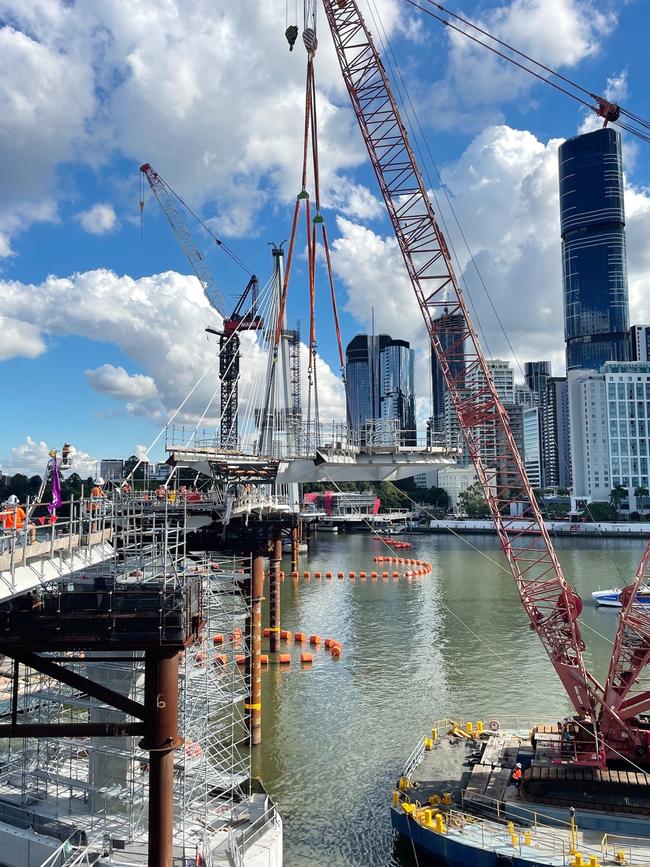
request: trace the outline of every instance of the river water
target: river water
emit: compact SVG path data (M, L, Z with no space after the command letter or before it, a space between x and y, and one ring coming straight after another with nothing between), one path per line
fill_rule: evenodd
M560 717L571 710L558 679L521 606L510 573L506 571L496 536L471 536L467 542L450 535L404 535L415 547L404 555L432 562L433 574L410 581L309 580L285 580L282 591L282 628L335 637L343 643L342 658L334 661L326 650L314 651L314 665L304 669L299 664L300 647L294 647L291 668L272 665L263 674L263 746L254 752L254 773L261 776L284 817L285 867L415 867L413 856L404 846L396 847L390 825L390 795L405 759L436 718L455 715L486 720L503 715ZM565 540L556 543L565 574L586 602L581 619L588 668L600 679L606 672L617 620L615 611L598 609L591 603L590 591L628 582L634 572L643 547L642 540ZM301 558L300 571L376 571L372 556L387 552L382 542L366 534L335 535L322 533Z

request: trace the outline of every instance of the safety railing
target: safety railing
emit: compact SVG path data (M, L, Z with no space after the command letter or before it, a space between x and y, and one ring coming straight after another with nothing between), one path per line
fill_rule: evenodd
M630 837L622 835L605 834L601 841L600 859L604 862L611 861L618 864L632 865L644 865L648 863L650 850L650 839L641 837ZM637 847L640 851L635 852Z
M232 867L244 867L246 853L264 834L273 829L279 830L281 823L279 814L272 802L268 799L267 808L261 816L249 826L240 832L231 831L228 838L227 851Z

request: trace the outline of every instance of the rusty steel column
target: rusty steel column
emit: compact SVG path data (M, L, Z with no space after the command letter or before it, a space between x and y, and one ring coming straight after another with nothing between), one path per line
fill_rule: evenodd
M262 736L261 727L261 645L262 629L262 604L264 589L264 557L260 552L253 557L250 587L250 607L251 613L247 623L247 634L249 645L249 652L247 660L247 666L249 677L249 701L244 705L249 712L248 717L249 721L250 743L253 746L261 743Z
M281 530L279 526L274 532L273 553L270 559L269 606L270 648L271 653L276 653L280 651L281 602L281 592L280 571L282 555L282 541Z
M183 743L178 734L178 711L179 693L178 680L179 652L157 650L145 652L145 702L146 714L145 727L146 735L139 745L150 753L148 829L148 867L173 867L173 777L174 749Z
M294 571L298 569L299 557L299 529L297 525L291 528L291 562L292 570Z

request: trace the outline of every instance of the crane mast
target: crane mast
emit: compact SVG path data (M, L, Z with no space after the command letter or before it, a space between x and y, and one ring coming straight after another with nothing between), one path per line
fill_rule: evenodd
M567 583L547 531L512 434L509 417L496 390L460 285L454 272L448 247L437 221L384 68L355 0L322 0L347 89L443 376L506 558L531 625L540 638L577 713L595 719L604 690L586 670L582 654L584 647L576 621L582 605ZM490 454L494 467L486 464L485 454Z

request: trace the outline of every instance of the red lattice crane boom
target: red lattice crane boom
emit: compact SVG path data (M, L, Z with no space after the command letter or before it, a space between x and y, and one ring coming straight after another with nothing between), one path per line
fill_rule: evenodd
M577 622L582 603L568 585L544 524L512 433L509 418L496 390L474 328L463 293L454 272L449 251L433 209L387 77L384 67L355 0L322 0L343 76L400 248L416 296L451 399L459 419L470 456L483 489L497 533L533 630L538 634L578 714L595 719L603 693L602 688L586 670L582 655L583 645Z

